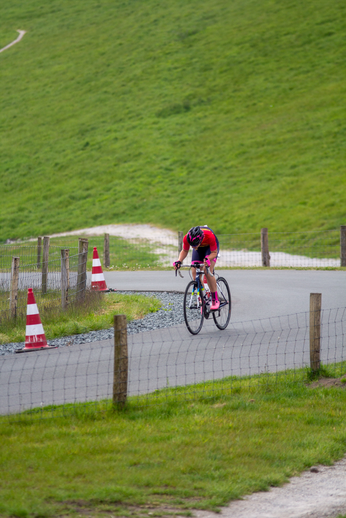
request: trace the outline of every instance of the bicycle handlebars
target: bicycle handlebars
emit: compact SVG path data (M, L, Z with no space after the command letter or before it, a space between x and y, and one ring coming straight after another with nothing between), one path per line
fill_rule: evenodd
M179 276L182 278L184 278L180 271L181 268L199 268L202 266L205 268L207 273L209 272L209 267L202 262L198 262L197 264L196 262L189 265L181 265L180 268L176 269L175 271L175 275L176 277L179 272Z

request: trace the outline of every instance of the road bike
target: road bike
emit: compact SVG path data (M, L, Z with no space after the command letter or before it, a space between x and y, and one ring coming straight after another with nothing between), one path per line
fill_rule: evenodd
M216 279L218 297L220 302L220 307L216 310L210 310L212 303L210 291L205 289L203 280L204 268L209 274L209 268L202 263L194 263L189 266L182 266L176 270L175 275L179 272L179 276L183 277L180 271L181 268L195 268L196 272L196 279L189 282L184 293L184 317L186 325L190 333L195 335L199 333L203 325L204 319L209 319L211 314L216 325L221 330L225 330L229 323L231 315L231 295L229 286L225 278L218 276L214 270L214 275Z

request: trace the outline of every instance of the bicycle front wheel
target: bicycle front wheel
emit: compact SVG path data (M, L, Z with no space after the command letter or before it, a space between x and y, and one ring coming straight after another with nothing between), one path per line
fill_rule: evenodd
M216 325L220 330L224 330L228 325L230 320L231 314L231 295L228 283L224 278L220 277L216 280L217 284L217 289L218 297L220 302L220 306L218 310L213 311L213 315L214 321Z
M198 290L198 285L196 281L191 281L187 286L185 291L184 298L184 317L186 325L190 333L195 335L199 333L202 327L204 318L204 301L201 295Z

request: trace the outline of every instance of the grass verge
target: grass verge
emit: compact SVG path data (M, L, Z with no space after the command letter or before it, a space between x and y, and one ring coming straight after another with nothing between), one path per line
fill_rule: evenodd
M140 399L130 399L124 410L115 410L106 402L89 406L89 413L84 405L75 405L73 415L51 419L33 419L32 415L22 414L20 420L0 419L2 483L0 487L0 514L5 517L94 516L157 516L189 513L194 508L215 510L233 500L253 492L267 490L272 486L280 486L291 477L316 464L330 464L343 456L346 450L346 427L344 417L346 409L346 387L312 388L307 384L306 371L281 375L263 375L250 380L228 379L193 387L193 400L187 396L188 387L164 390ZM51 414L43 410L42 416ZM296 382L305 378L306 383Z
M110 328L113 324L113 318L115 314L125 314L128 320L135 320L144 317L147 313L158 311L162 305L155 297L147 297L143 295L129 295L114 293L105 294L88 290L84 302L72 304L66 312L61 309L61 302L59 298L47 299L40 307L40 316L44 326L46 338L50 339L97 330ZM21 314L17 319L3 319L0 324L0 343L15 342L21 342L25 340L25 314Z

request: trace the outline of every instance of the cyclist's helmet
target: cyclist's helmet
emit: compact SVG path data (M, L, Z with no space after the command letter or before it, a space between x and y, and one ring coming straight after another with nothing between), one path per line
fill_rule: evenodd
M187 236L187 242L193 247L198 246L202 241L204 237L204 236L203 232L200 227L192 227L188 232L186 238Z

